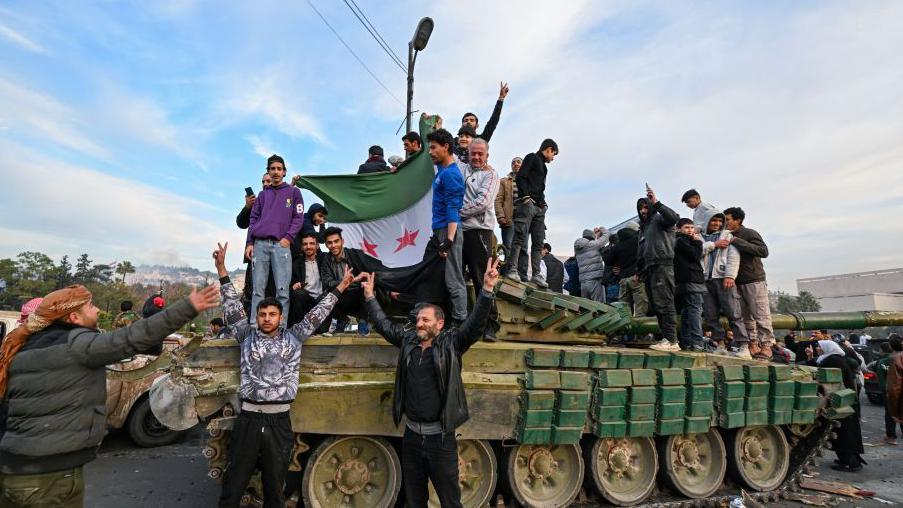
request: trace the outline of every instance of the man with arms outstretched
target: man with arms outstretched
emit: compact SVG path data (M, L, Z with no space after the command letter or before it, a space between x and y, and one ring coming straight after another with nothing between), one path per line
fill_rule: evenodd
M276 298L262 298L256 309L256 329L249 324L245 312L225 267L227 243L214 250L213 257L220 280L224 311L228 330L240 343L240 388L241 410L232 428L219 506L238 508L243 494L254 471L258 466L261 472L265 508L285 506L283 488L294 439L289 416L289 408L298 390L300 358L302 345L330 313L340 293L355 280L347 267L342 281L319 302L300 322L289 328L282 327L284 307Z
M429 499L428 482L432 482L443 508L461 508L455 429L469 419L463 382L461 376L461 356L482 336L494 299L494 289L499 277L497 260L490 259L487 264L481 292L470 315L459 327L445 327L445 317L441 307L422 303L417 314L416 332L409 331L405 326L393 323L387 319L374 295L375 276L365 273L362 285L371 322L376 330L400 350L396 372L393 405L393 420L398 426L404 414L407 418L402 448L402 469L406 500L409 506L426 507Z

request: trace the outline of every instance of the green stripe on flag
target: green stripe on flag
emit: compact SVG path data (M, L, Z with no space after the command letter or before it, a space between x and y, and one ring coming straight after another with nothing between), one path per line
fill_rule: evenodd
M302 176L298 186L309 190L322 199L329 213L329 223L347 223L368 221L396 214L413 207L430 189L434 179L434 166L429 156L425 140L426 134L432 130L432 118L420 121L420 130L424 143L423 150L405 162L396 173L373 173L361 175L342 175Z

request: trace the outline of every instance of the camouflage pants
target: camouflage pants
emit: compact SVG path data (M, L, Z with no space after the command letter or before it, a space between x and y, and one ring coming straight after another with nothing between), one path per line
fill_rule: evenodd
M84 483L81 466L77 468L49 473L38 474L4 475L0 476L0 508L82 508L84 500Z

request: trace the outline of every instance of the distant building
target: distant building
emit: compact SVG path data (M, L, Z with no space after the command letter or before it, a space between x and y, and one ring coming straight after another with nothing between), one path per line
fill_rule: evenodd
M903 268L805 278L797 280L797 290L810 292L822 304L822 311L844 311L867 310L903 311Z

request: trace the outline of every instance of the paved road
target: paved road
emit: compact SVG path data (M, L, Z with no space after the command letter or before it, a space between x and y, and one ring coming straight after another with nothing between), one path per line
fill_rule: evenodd
M86 506L93 508L105 508L208 507L215 506L219 490L219 484L207 478L206 460L200 455L206 436L204 430L196 429L175 445L152 449L136 448L123 433L112 433L101 448L99 459L86 466ZM866 446L865 460L870 464L858 473L842 473L829 469L835 455L828 450L817 469L820 479L853 483L863 489L875 491L878 497L896 504L903 504L903 441L896 447L884 446L881 441L884 435L883 408L864 402L862 427ZM851 506L873 508L889 506L876 500L850 500ZM797 503L784 501L779 506L800 507Z

